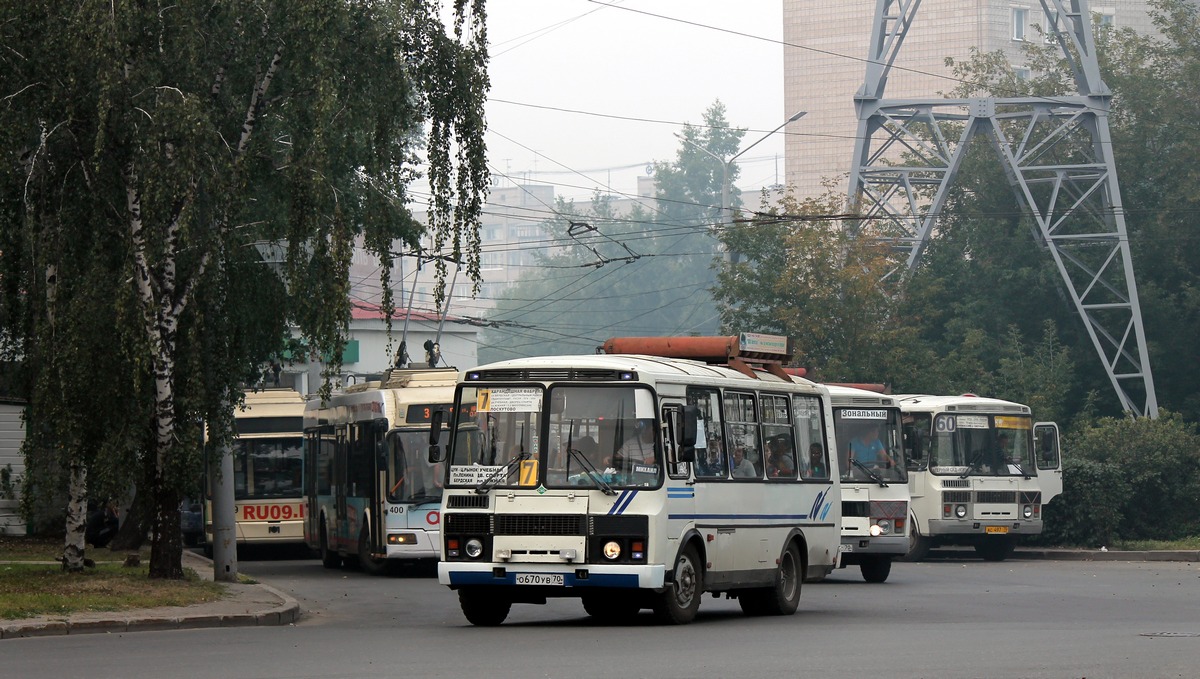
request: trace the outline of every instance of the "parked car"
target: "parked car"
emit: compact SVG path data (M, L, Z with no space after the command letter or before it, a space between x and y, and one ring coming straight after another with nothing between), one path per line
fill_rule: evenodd
M205 540L202 503L185 498L180 507L182 536L185 546L197 546Z

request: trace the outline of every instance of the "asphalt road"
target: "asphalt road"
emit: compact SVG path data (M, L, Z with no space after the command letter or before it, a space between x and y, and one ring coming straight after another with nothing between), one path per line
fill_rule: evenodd
M573 677L1074 677L1200 677L1200 564L1181 562L1128 562L944 560L896 565L887 584L864 584L856 569L845 569L823 583L805 584L799 613L787 618L743 618L736 602L706 598L695 623L682 627L656 626L647 611L626 627L594 625L575 600L553 601L545 606L516 606L504 627L471 628L459 613L456 596L424 571L376 579L351 569L327 571L316 560L241 559L240 570L300 599L305 615L296 626L103 634L6 640L0 650L0 678L40 679L82 675L90 679L380 677Z

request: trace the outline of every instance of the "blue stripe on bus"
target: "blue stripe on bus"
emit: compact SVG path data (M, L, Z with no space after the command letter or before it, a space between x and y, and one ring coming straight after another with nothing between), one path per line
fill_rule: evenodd
M626 510L639 491L635 490L627 491L626 499L622 502L618 501L619 508L616 513L621 515Z
M578 579L574 572L562 573L564 580L564 587L609 587L636 588L639 584L638 574L608 574L590 573L587 579ZM451 585L509 585L516 586L515 579L516 572L507 572L504 577L496 577L490 572L449 572Z
M667 494L668 498L674 498L678 499L681 498L685 499L690 498L694 498L695 492L693 488L669 488L667 490Z
M617 514L622 504L626 497L630 492L629 490L623 490L618 496L618 497L608 512L609 515Z
M637 491L622 491L617 497L616 503L613 503L611 509L607 511L612 515L618 515L626 510L637 495Z

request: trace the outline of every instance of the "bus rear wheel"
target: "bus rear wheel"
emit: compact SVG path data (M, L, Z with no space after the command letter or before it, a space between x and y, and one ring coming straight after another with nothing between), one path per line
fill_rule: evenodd
M802 572L803 568L798 549L795 543L790 543L781 555L773 586L739 593L739 604L744 614L749 616L766 615L792 615L797 610L800 598L803 577Z
M860 564L860 569L863 579L869 583L882 583L886 581L890 573L892 563L892 559L888 557L875 557L871 558L865 558Z
M498 626L503 623L511 609L512 602L493 593L471 588L459 589L459 600L461 609L468 622L477 626Z
M689 545L680 552L673 570L673 579L666 586L663 592L657 595L653 604L653 609L658 620L663 623L680 625L690 623L694 618L698 610L703 592L703 571L694 546Z
M319 536L319 548L321 561L323 566L328 569L334 569L339 568L342 564L342 557L336 552L330 550L328 543L327 532L324 521L322 518Z

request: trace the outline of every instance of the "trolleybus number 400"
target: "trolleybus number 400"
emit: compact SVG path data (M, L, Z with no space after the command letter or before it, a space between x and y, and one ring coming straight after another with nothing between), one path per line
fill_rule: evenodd
M519 573L515 575L515 584L520 585L539 585L564 586L564 578L562 574Z

